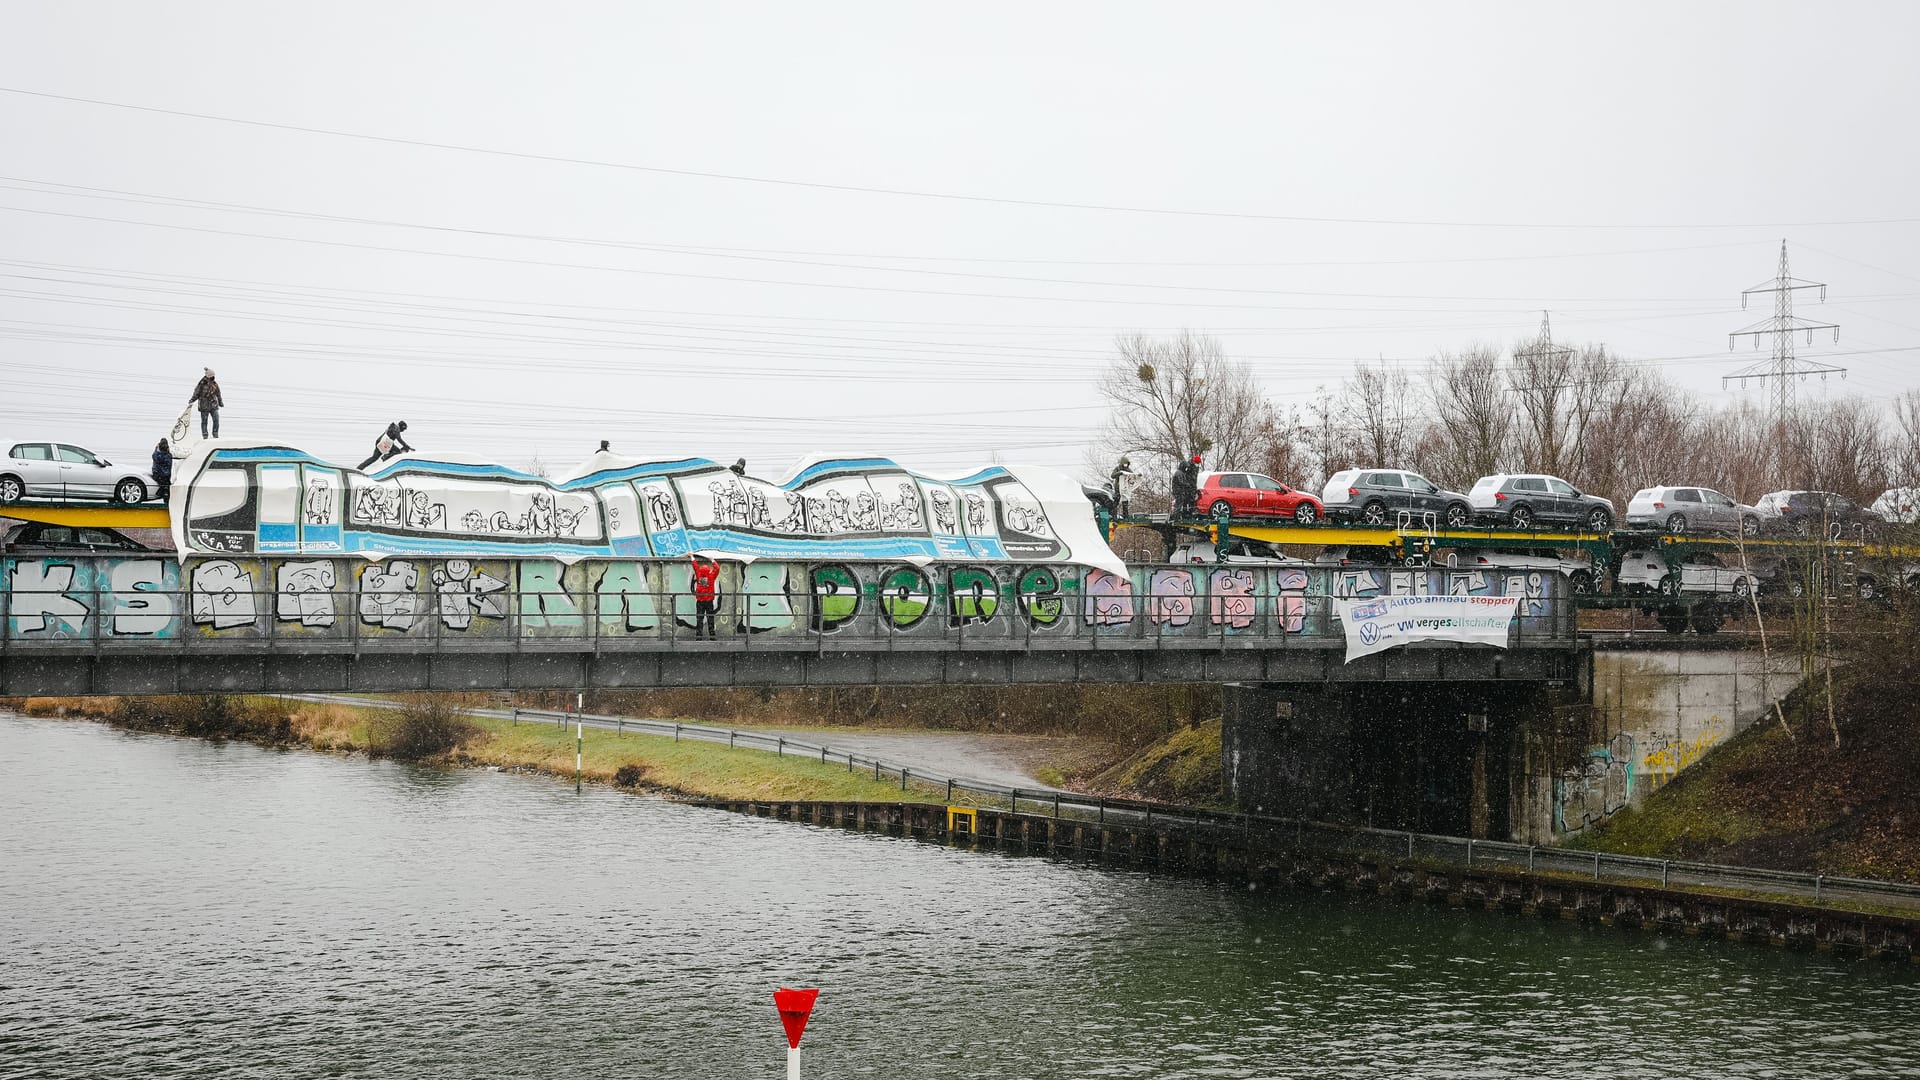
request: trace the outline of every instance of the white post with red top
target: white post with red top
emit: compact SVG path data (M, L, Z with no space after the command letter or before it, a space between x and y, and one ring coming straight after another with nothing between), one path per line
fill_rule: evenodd
M788 1080L800 1080L800 1042L811 1012L819 993L819 989L793 989L782 987L775 991L774 998L788 1041Z

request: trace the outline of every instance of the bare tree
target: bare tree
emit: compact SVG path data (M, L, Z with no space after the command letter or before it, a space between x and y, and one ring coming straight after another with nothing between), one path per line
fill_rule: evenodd
M1504 392L1498 347L1477 344L1458 354L1441 354L1428 371L1428 392L1437 429L1426 457L1430 477L1463 490L1477 478L1497 471L1505 463L1513 424L1513 403Z
M1718 410L1701 415L1681 445L1691 448L1692 479L1684 482L1703 483L1742 502L1754 502L1762 495L1781 486L1781 475L1776 463L1782 457L1780 442L1769 418L1750 401L1744 399Z
M1920 389L1909 389L1895 398L1892 404L1894 431L1889 440L1888 453L1889 479L1897 486L1920 486Z
M1411 380L1404 370L1391 368L1383 362L1376 366L1361 363L1344 385L1341 397L1345 413L1355 429L1355 443L1364 460L1352 463L1386 468L1407 467L1421 431Z
M1701 483L1693 471L1699 467L1693 437L1698 428L1693 400L1680 393L1658 374L1627 365L1601 352L1586 358L1578 388L1579 402L1571 407L1580 435L1565 476L1584 490L1610 497L1617 507L1624 507L1638 485L1651 482L1653 477L1686 477L1680 482Z
M1313 483L1322 483L1335 472L1352 465L1355 453L1349 428L1345 424L1341 399L1325 385L1315 387L1315 395L1307 409L1308 420L1302 430L1305 458L1315 467L1316 475Z
M1569 471L1566 467L1570 445L1578 435L1569 429L1568 402L1574 395L1573 349L1557 347L1517 351L1507 375L1509 391L1517 407L1516 450L1528 469L1561 475Z
M1184 332L1176 338L1162 339L1135 334L1117 338L1115 359L1100 379L1098 390L1113 409L1102 439L1108 459L1144 451L1175 462L1194 452L1209 453L1217 467L1244 467L1265 457L1277 426L1271 406L1246 365L1229 360L1215 339Z

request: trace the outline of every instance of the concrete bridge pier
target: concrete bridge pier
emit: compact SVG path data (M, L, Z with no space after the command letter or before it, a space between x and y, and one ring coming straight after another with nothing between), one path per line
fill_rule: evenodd
M1224 687L1222 752L1224 784L1230 797L1248 811L1399 830L1505 840L1516 833L1527 818L1526 746L1531 721L1552 715L1555 698L1566 691L1546 681L1488 682L1451 681L1353 684L1241 683Z

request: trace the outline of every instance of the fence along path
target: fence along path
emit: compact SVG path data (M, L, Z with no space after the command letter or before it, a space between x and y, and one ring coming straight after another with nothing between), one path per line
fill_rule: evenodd
M467 710L474 715L533 722L578 723L600 729L635 732L762 749L871 772L875 778L898 778L902 791L930 796L944 792L946 802L1130 824L1169 823L1196 829L1245 834L1257 829L1271 836L1291 834L1299 848L1419 860L1453 866L1507 869L1574 876L1590 880L1676 888L1727 889L1789 897L1818 904L1863 903L1920 911L1920 886L1888 881L1651 858L1381 829L1084 794L1054 789L1026 789L971 780L768 733L660 720L518 708L509 710Z

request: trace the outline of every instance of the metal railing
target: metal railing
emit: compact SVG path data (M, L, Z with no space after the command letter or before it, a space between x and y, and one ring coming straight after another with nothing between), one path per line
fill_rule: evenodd
M475 714L529 722L574 723L624 733L628 731L761 749L829 764L844 763L847 770L898 781L903 792L944 796L945 802L1126 825L1173 825L1250 839L1259 836L1264 846L1387 858L1434 866L1515 870L1588 881L1780 896L1827 905L1850 902L1920 910L1920 886L1888 881L1662 859L1357 826L1083 794L1053 789L1025 789L953 776L775 734L670 721L518 708L510 710L469 710Z

